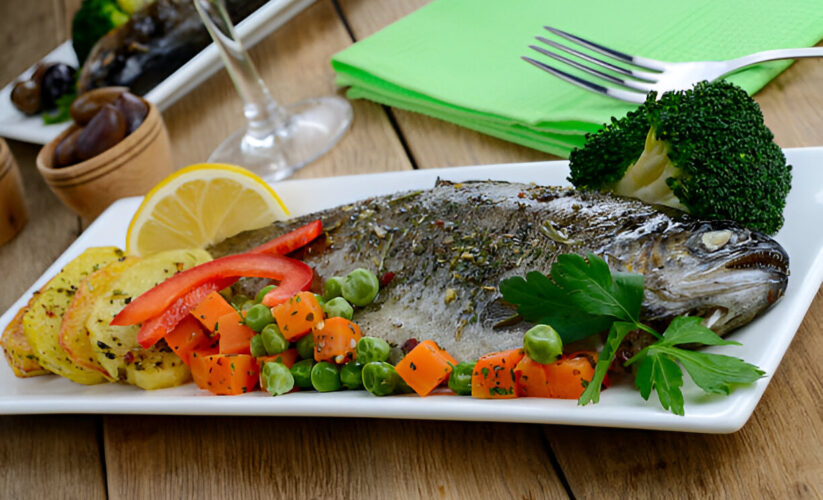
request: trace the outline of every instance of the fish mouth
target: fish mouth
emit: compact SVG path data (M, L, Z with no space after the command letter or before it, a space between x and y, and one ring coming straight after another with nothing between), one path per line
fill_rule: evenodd
M756 269L785 275L789 275L788 262L788 256L784 253L773 250L765 250L741 256L726 263L725 267L728 269Z

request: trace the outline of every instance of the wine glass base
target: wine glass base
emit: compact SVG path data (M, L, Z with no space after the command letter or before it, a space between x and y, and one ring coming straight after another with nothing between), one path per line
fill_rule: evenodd
M234 164L247 168L268 182L274 182L291 176L295 171L319 158L331 149L340 139L350 126L353 116L352 108L348 101L335 95L301 100L284 108L289 117L286 126L267 137L257 138L247 134L247 130L243 129L234 133L218 146L209 158L209 162Z

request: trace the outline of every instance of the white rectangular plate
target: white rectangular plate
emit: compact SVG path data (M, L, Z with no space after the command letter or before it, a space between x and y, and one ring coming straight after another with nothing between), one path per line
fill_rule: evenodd
M19 380L5 363L0 362L0 414L41 413L114 413L210 415L286 415L407 418L548 423L722 433L736 431L747 421L766 388L823 279L823 231L814 230L815 222L823 219L823 148L786 150L794 171L793 186L785 212L786 224L776 237L791 256L791 277L785 297L765 315L730 336L744 345L712 349L742 358L766 370L766 376L750 386L737 389L729 397L705 396L690 380L685 384L686 416L680 417L662 410L654 396L646 403L631 386L616 386L604 391L600 404L578 407L576 401L527 398L512 400L479 400L468 397L408 395L376 398L363 391L325 393L299 392L273 398L261 392L237 396L215 397L191 384L166 390L145 391L129 386L110 384L86 387L52 375ZM447 180L493 179L561 185L566 184L567 162L536 163L466 167L280 182L275 187L295 216L373 196L402 190L431 187L438 176ZM1 318L0 328L4 328L30 296L71 259L89 246L124 245L127 224L140 202L140 197L117 201L93 223Z
M157 106L160 110L164 110L223 67L217 47L212 43L172 74L161 82L144 97ZM10 94L15 82L30 76L34 65L0 91L0 136L37 144L45 144L67 128L70 122L51 125L44 125L41 115L27 116L13 106L10 99ZM246 47L250 47L281 26L316 0L270 0L237 25L237 32ZM77 67L77 59L70 41L66 41L43 58L43 62L61 62Z

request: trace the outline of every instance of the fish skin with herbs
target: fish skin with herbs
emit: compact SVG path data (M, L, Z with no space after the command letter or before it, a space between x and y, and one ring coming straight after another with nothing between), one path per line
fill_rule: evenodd
M209 249L214 257L245 251L312 220L321 218L325 234L298 254L318 275L314 288L320 292L320 282L333 276L343 276L360 266L374 271L385 282L373 304L355 311L354 320L370 335L381 337L398 346L411 338L434 340L459 360L470 360L486 353L521 347L523 334L531 325L518 319L514 307L502 300L498 287L502 279L539 269L547 274L558 255L566 253L585 255L590 252L603 257L613 270L644 273L646 287L641 315L642 322L664 324L680 314L705 316L707 325L721 335L749 322L783 296L788 280L788 256L781 246L769 237L727 221L697 221L681 213L613 195L562 188L493 181L455 183L440 180L434 188L377 197L293 219L236 235Z

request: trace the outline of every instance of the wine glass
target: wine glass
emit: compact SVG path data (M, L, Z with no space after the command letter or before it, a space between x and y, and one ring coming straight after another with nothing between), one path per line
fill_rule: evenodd
M238 37L223 0L192 0L197 10L220 53L221 57L243 103L243 109L247 122L246 127L234 133L215 149L209 158L211 162L238 164L247 168L269 182L281 180L291 175L297 170L328 152L340 140L352 121L352 109L348 101L337 96L328 96L305 99L285 107L279 106L267 89Z

